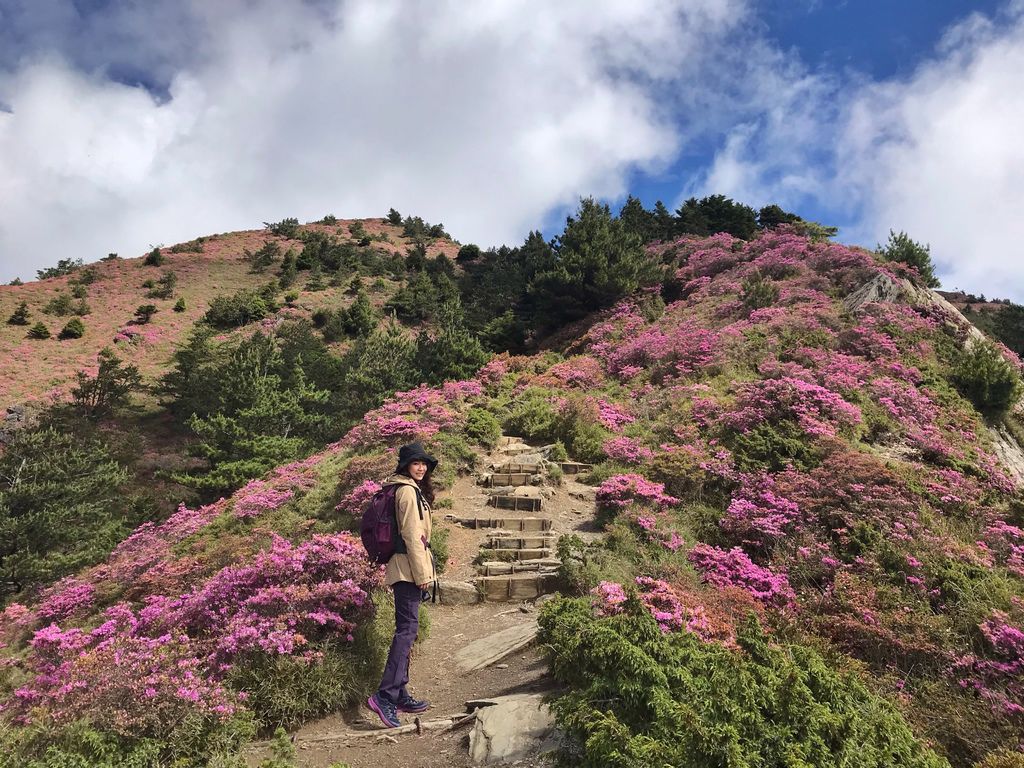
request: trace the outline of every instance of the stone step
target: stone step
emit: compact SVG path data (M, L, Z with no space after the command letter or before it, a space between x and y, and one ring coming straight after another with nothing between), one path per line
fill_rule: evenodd
M494 487L520 486L533 485L536 475L525 473L494 473L485 477L485 484Z
M495 532L489 534L485 548L491 549L512 550L552 549L557 540L555 536L550 534L546 535L521 536L506 532Z
M545 558L520 562L488 561L476 566L478 574L484 576L507 575L532 572L547 573L557 573L561 565L561 561L553 558Z
M527 463L509 462L495 469L495 474L517 474L521 473L532 474L541 474L544 470L544 466L539 463Z
M475 581L482 594L485 601L498 602L529 600L555 591L558 581L558 573L536 573L494 576L479 576Z
M523 443L524 442L522 438L514 436L501 436L498 438L497 445L499 447L504 447L513 444Z
M536 512L541 510L542 506L542 499L537 497L533 497L509 495L494 495L488 498L488 504L497 508L509 509L520 511Z
M448 519L467 528L480 529L499 529L507 531L518 531L522 532L539 531L550 531L554 522L548 518L527 517L517 518L458 518L451 515Z
M592 470L594 466L593 464L577 462L561 462L557 464L562 470L564 474L570 475L574 474L578 474Z
M510 654L521 650L534 642L539 627L534 619L497 632L469 643L458 650L454 657L458 669L465 673L485 668Z
M537 452L537 449L524 443L512 443L498 448L498 452L511 457L530 454Z

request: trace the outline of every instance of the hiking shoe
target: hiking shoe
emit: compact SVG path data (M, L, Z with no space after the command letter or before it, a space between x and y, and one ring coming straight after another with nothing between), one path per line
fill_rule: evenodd
M377 692L369 697L367 701L368 707L378 715L386 727L393 728L399 727L401 723L398 717L396 705L386 697Z
M398 712L413 713L420 713L428 709L430 705L429 701L425 700L418 700L407 694L404 697L400 698L396 706Z

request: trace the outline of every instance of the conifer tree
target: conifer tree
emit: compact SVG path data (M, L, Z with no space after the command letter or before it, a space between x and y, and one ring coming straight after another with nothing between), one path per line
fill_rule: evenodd
M47 427L19 430L0 456L0 603L5 593L19 592L34 585L48 583L102 558L125 536L133 523L126 513L122 489L128 474L100 441Z
M51 335L50 332L44 323L40 321L35 324L28 332L28 337L33 339L42 340L48 339Z
M28 325L30 314L26 302L22 301L10 316L6 322L11 325L21 326Z
M433 336L422 330L417 340L417 366L430 383L439 383L446 380L461 380L471 378L487 360L488 356L484 351L478 338L467 329L460 303L456 299L442 304L437 316L437 330Z
M420 374L416 365L416 344L404 334L400 326L393 321L358 342L345 359L347 370L343 380L343 389L346 395L345 414L351 421L360 418L365 412L382 404L385 398L396 391L406 390L419 383Z
M107 415L117 408L127 405L130 394L141 387L141 376L137 367L131 364L123 365L121 360L109 347L105 347L97 354L98 368L95 376L91 377L83 371L76 373L77 385L71 390L75 405L91 418L97 418Z
M298 457L311 448L329 421L319 406L327 401L329 393L310 384L307 380L299 360L292 371L286 370L280 348L275 339L257 332L252 338L241 343L231 354L227 362L230 375L219 377L215 404L206 416L194 412L187 423L199 440L192 451L209 462L209 471L178 474L174 476L177 481L211 495L224 494L277 465Z

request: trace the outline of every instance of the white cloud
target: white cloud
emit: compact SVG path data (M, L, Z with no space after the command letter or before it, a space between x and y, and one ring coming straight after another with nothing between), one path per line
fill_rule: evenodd
M995 19L974 13L947 31L934 53L907 78L874 83L834 74L810 73L794 58L767 47L753 48L748 93L737 101L737 118L707 171L680 196L721 192L752 205L776 202L792 210L824 210L828 223L841 225L840 240L870 246L885 241L890 229L907 231L916 240L929 243L944 285L1024 302L1024 215L1024 143L1019 139L1024 121L1024 94L1019 73L1024 72L1024 3L1014 1Z
M106 69L83 70L80 57L28 55L0 72L0 99L14 109L0 121L0 281L69 257L91 261L110 251L139 255L149 243L181 241L203 233L255 226L287 216L380 216L391 206L443 223L461 239L488 244L518 240L553 209L572 204L580 194L622 195L631 170L663 166L674 158L681 135L659 95L670 85L682 100L699 98L695 74L710 65L744 15L742 0L654 0L546 3L539 0L497 0L468 9L464 2L357 1L333 3L239 2L191 5L187 20L163 9L148 20L167 20L159 59L168 76L169 99L154 99L145 90L114 83ZM122 50L147 45L137 4L115 18ZM183 29L197 30L195 46L173 42Z
M975 14L946 34L937 58L920 67L908 80L864 88L852 102L838 148L844 183L857 190L863 209L863 238L884 241L889 229L905 230L918 240L929 242L943 285L1024 301L1024 215L1024 142L1020 141L1024 118L1024 95L1020 73L1024 71L1024 17L1016 13L998 23Z

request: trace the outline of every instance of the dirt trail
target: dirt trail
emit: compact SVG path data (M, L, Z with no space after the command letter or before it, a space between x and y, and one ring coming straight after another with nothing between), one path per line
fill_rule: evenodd
M416 697L429 699L432 706L420 719L427 720L464 712L466 700L502 695L548 691L552 687L541 650L535 647L511 654L496 664L468 673L456 669L453 656L469 643L508 628L536 620L537 610L532 602L483 602L472 605L429 605L430 635L413 649L409 688ZM356 711L336 714L306 724L293 735L300 767L325 768L341 761L354 768L388 768L392 766L435 768L460 768L472 765L467 752L469 725L449 730L389 737L374 714L363 706ZM438 495L440 499L452 498L453 508L434 510L434 525L449 529L449 561L443 579L470 581L477 575L473 562L487 538L488 530L468 528L445 518L482 517L543 517L552 519L551 531L557 535L574 533L586 539L595 538L593 490L567 475L561 485L542 486L543 506L539 512L500 511L488 505L488 494L473 475L459 478L450 492ZM477 472L487 472L511 459L499 449L488 455L480 455ZM269 754L262 748L247 754L247 764L254 766ZM352 734L369 730L382 736L352 738ZM402 714L403 723L412 723L415 716Z

